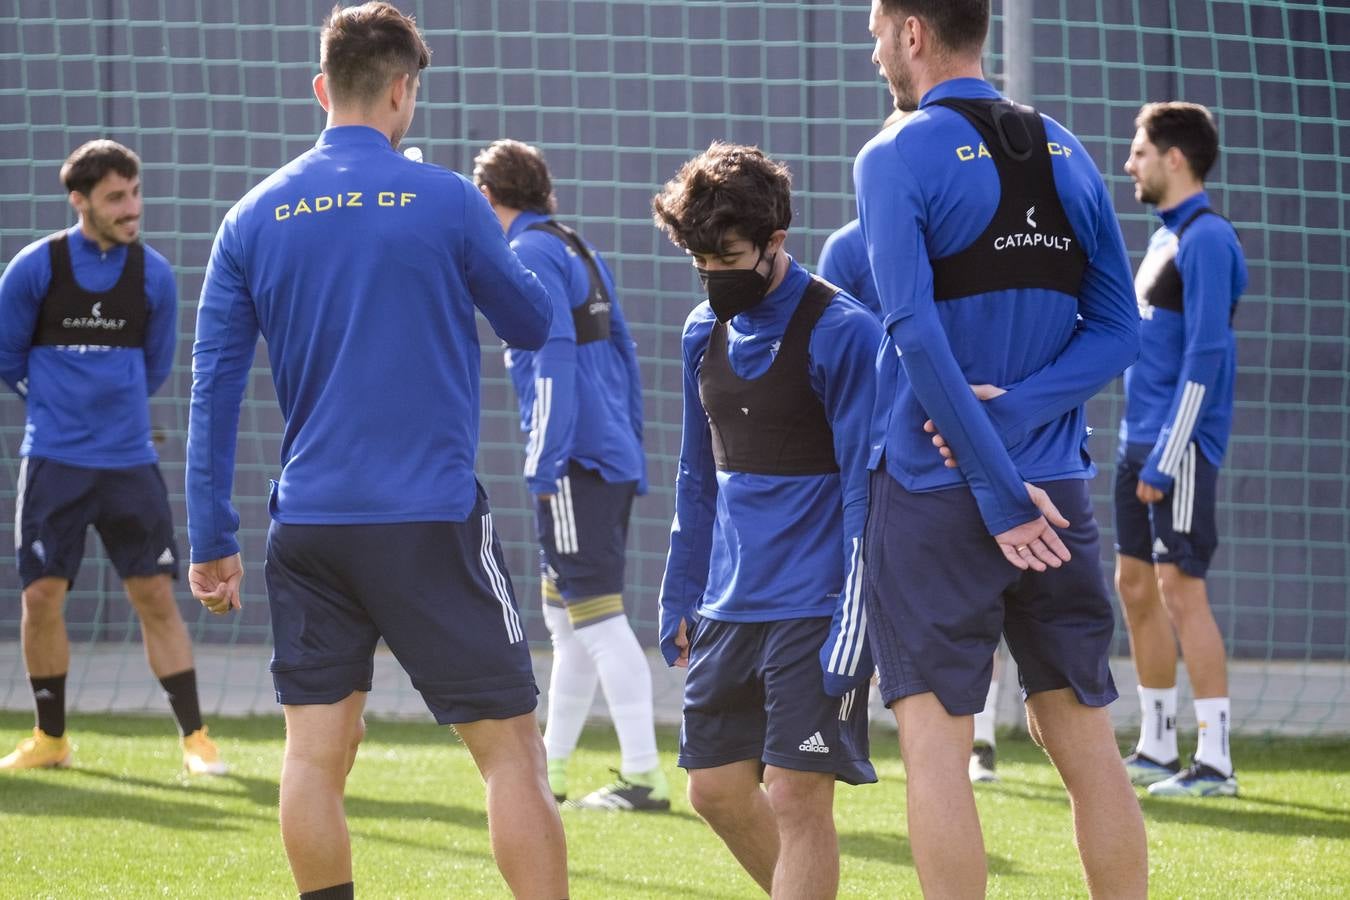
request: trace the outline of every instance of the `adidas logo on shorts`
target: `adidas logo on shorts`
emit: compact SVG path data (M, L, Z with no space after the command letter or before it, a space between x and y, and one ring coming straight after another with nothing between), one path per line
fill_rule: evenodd
M174 555L171 549L166 547L158 558L157 561L157 565L172 565L175 561Z
M829 753L830 749L825 743L819 731L818 731L803 741L799 746L799 750L808 752L821 753Z
M1156 555L1166 555L1170 550L1161 538L1156 538L1152 547L1152 552Z

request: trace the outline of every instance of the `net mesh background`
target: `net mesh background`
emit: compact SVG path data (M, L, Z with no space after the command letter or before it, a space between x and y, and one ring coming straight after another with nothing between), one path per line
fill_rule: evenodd
M1228 648L1240 659L1350 661L1346 571L1350 561L1350 312L1350 195L1350 11L1315 2L1038 0L1033 4L1034 94L1030 101L1077 133L1108 180L1136 263L1155 224L1121 171L1142 101L1178 97L1210 105L1219 121L1223 153L1209 181L1211 198L1240 231L1252 278L1237 314L1239 373L1233 437L1220 481L1219 522L1223 543L1209 577L1210 597ZM642 359L652 491L634 508L625 598L640 639L653 644L680 436L680 326L700 295L690 263L650 224L650 197L683 161L717 139L757 144L790 166L795 180L791 254L811 266L828 234L853 216L851 161L888 111L889 99L872 63L866 2L520 2L398 2L416 16L434 53L407 143L421 147L428 162L468 172L475 153L495 138L511 137L541 146L553 172L562 221L575 226L609 261ZM310 90L326 1L12 0L0 25L0 265L30 242L74 222L56 175L67 153L85 140L110 136L135 148L144 160L144 237L175 264L180 295L179 343L174 374L150 404L184 555L183 461L196 300L216 227L232 204L272 170L311 146L324 121ZM281 422L261 342L240 424L236 499L247 570L244 612L224 620L210 618L180 586L180 602L197 642L266 642L268 628L261 570L269 477L276 476ZM540 615L533 517L520 476L524 442L496 338L483 326L483 426L478 458L532 640L547 639ZM93 535L66 613L74 641L138 642L134 619ZM1090 404L1104 564L1111 558L1110 487L1121 398L1119 379ZM17 642L21 606L13 558L0 561L0 641L15 649L0 660L0 676L26 694ZM12 509L24 405L11 395L0 407L0 506ZM987 71L997 83L1003 67L1002 3L995 0Z

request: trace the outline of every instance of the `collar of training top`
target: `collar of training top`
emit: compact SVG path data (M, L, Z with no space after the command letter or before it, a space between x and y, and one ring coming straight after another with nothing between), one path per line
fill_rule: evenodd
M1002 96L989 82L975 78L954 78L940 83L929 90L922 98L919 105L921 109L926 107L938 100L955 97L960 98L998 98Z
M1169 209L1160 209L1156 211L1158 216L1162 219L1164 225L1173 231L1198 209L1211 207L1206 191L1202 190Z
M316 142L316 147L331 146L350 146L366 144L392 151L392 147L388 136L373 127L362 125L345 125L325 128Z

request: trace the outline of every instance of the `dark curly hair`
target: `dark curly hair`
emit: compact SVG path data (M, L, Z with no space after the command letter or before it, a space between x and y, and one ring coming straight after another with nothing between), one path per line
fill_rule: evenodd
M765 247L774 231L787 229L791 222L791 174L786 166L769 158L757 147L715 142L707 150L685 163L652 202L655 223L676 245L693 253L710 254L720 252L727 232L733 229L757 248Z

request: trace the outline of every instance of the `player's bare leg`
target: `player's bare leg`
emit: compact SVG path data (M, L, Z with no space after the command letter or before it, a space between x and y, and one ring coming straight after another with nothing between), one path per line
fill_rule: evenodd
M567 896L566 846L562 823L547 780L545 753L534 712L500 720L486 719L454 726L470 752L486 784L489 831L493 853L500 870L515 897L551 900Z
M24 658L30 678L43 678L67 674L70 662L70 647L63 614L63 608L67 593L68 581L63 577L44 577L33 581L22 593L21 633Z
M1121 600L1131 644L1131 649L1140 685L1149 688L1173 688L1176 684L1177 650L1172 622L1159 591L1158 576L1152 562L1118 554L1115 581Z
M934 693L928 692L902 698L891 705L899 730L900 747L906 771L909 838L920 883L926 899L983 897L987 886L987 864L979 818L968 773L968 760L973 738L973 716L951 716Z
M1156 569L1158 586L1170 625L1175 627L1195 698L1227 697L1226 654L1221 635L1208 601L1205 580L1185 574L1176 564L1157 564Z
M750 759L715 767L689 770L689 793L690 804L718 835L746 871L766 893L771 892L780 853L779 833L774 809L760 783L760 760Z
M836 897L839 880L839 856L837 835L833 817L834 773L809 772L766 766L764 773L765 789L776 820L779 839L778 859L774 870L772 896L775 900L829 898Z
M1084 707L1069 688L1032 694L1027 701L1028 726L1033 739L1046 750L1068 790L1073 814L1075 838L1091 896L1104 898L1146 898L1148 883L1147 849L1144 824L1138 800L1122 765L1107 708Z
M343 801L346 779L365 728L361 719L367 693L355 692L337 703L322 705L285 705L286 741L280 788L280 815L282 838L298 891L307 892L353 881L351 851Z
M170 576L161 574L145 577L131 577L124 580L125 591L140 620L147 660L153 673L161 678L194 668L190 638L176 602Z

